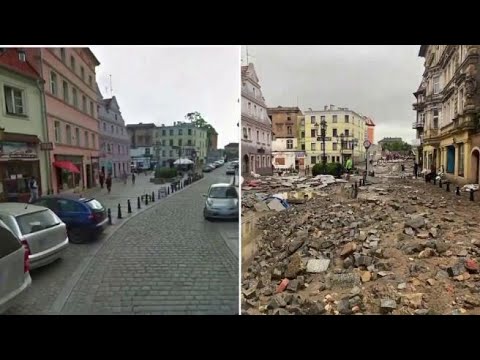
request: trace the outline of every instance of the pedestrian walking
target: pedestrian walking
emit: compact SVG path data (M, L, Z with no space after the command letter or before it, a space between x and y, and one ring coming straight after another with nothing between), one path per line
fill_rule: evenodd
M135 181L136 175L135 177L135 172L132 172L132 185L135 185Z
M416 180L418 177L418 171L419 165L415 160L414 165L414 174Z
M112 178L110 173L109 173L106 179L105 183L109 194L110 194L112 185Z
M401 178L403 179L407 178L405 176L405 165L403 164L401 164Z
M104 188L105 176L104 172L102 171L99 176L99 179L100 185L102 189Z
M32 176L29 181L28 185L30 192L30 198L29 202L32 203L37 200L39 196L38 193L38 185L34 176Z

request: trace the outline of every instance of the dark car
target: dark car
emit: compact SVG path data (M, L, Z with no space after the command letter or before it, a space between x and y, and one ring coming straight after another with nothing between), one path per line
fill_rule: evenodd
M93 198L84 198L78 195L72 194L58 195L51 195L42 197L35 202L36 205L44 206L50 209L67 225L67 229L70 242L75 243L81 243L92 237L100 234L108 226L108 220L105 207L97 200Z

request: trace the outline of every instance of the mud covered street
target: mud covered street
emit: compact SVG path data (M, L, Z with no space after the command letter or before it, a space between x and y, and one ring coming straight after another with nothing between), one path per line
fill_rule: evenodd
M470 201L466 192L456 195L453 183L448 193L445 186L412 179L411 164L406 164L406 179L400 177L400 162L375 166L376 178L369 178L370 185L359 188L357 198L351 197L351 185L355 178L351 178L348 183L332 183L327 185L293 185L282 179L284 189L280 188L272 181L267 185L251 187L242 194L246 205L245 211L264 211L263 215L257 224L260 234L255 255L243 272L242 285L242 314L312 315L321 314L480 314L480 279L478 262L480 253L480 198ZM259 193L276 194L289 186L297 193L301 189L301 200L291 202L289 208L258 205Z

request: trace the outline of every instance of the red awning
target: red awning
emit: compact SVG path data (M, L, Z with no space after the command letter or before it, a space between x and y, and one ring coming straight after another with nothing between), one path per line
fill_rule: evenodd
M80 171L76 165L69 161L56 161L52 164L56 167L61 168L68 171L72 173L80 173Z

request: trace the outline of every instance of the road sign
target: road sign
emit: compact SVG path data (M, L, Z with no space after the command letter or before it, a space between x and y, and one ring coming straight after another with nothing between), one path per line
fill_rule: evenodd
M51 142L47 142L49 143L41 143L40 145L40 149L45 151L49 151L53 150L53 143Z
M367 149L371 146L371 142L369 140L365 140L363 144L363 146Z

